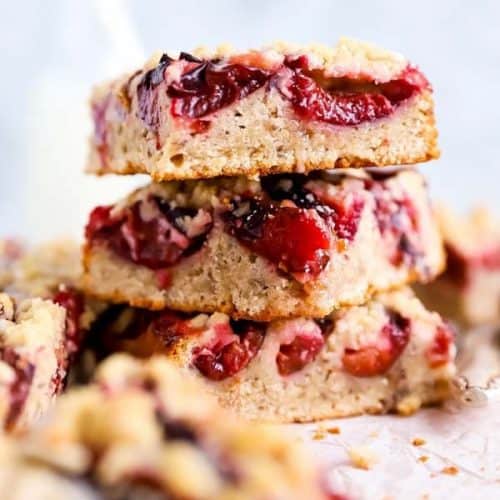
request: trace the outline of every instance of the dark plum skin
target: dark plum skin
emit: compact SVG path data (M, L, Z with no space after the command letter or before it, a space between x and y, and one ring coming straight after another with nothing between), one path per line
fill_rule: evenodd
M167 201L157 197L151 197L145 201L141 200L136 202L122 211L119 216L111 216L112 206L97 206L91 213L86 228L86 237L88 241L102 241L118 255L137 264L142 265L154 270L161 269L174 265L183 257L191 254L200 249L212 227L211 221L207 223L201 232L196 236L191 238L186 235L177 221L185 216L194 217L199 212L195 209L185 208L171 208ZM146 220L142 215L142 208L145 203L153 204L157 212L156 216Z
M330 259L329 254L333 239L340 238L351 242L356 235L364 203L363 199L356 199L348 204L338 200L321 201L305 187L307 176L295 175L281 175L262 178L262 186L265 194L259 198L233 200L233 208L225 215L226 231L238 239L241 243L278 266L281 270L313 278L317 277L326 267Z
M254 64L237 62L246 58L201 60L187 53L181 53L178 61L164 55L156 67L145 73L137 88L139 108L138 115L149 128L157 133L161 124L160 91L171 97L171 113L173 117L198 121L246 97L257 90L265 87L269 90L275 88L288 101L298 117L305 120L319 121L338 126L352 126L389 116L399 104L423 89L429 88L429 84L423 75L416 68L409 66L392 80L384 83L377 83L364 77L331 79L330 86L325 86L310 69L307 56L284 58L283 62L271 68L258 64L258 58L250 58ZM166 69L173 64L183 64L181 76L164 86ZM197 127L193 130L204 131L206 127Z

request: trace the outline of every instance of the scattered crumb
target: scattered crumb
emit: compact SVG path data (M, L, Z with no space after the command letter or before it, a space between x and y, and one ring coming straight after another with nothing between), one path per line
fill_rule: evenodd
M423 455L418 458L418 460L419 462L424 463L428 461L430 457Z
M459 471L459 469L455 466L448 466L444 468L440 471L444 474L453 475L457 475Z
M351 447L348 451L349 456L354 466L361 469L368 470L372 468L378 461L378 457L376 455L373 450L366 446L356 446L358 447Z
M412 445L415 446L421 446L426 444L426 441L422 438L417 438L419 437L412 439Z
M332 428L328 428L327 431L330 434L340 434L340 432L341 432L339 427L330 427Z
M338 239L337 241L336 248L339 253L345 251L347 247L347 240L345 239Z
M312 437L313 440L321 440L325 438L326 436L325 430L323 428L319 428L317 429L316 429Z
M378 431L374 431L370 433L369 436L373 438L377 438L379 435Z
M399 401L396 408L398 413L403 416L408 416L413 414L420 409L422 402L420 398L416 395L410 395L405 397Z

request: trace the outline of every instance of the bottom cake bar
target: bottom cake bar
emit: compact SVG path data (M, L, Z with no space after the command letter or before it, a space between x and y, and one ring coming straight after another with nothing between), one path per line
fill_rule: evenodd
M182 369L206 381L209 391L215 394L223 406L228 407L247 418L277 422L309 421L368 413L397 412L408 415L424 405L440 402L447 397L450 381L455 373L455 349L453 332L437 313L428 312L408 288L382 295L362 306L344 308L320 320L301 318L262 323L231 319L222 313L190 315L169 311L152 312L123 306L113 306L100 317L89 340L97 359L121 350L142 358L161 352Z
M35 299L27 299L17 303L7 294L0 292L0 423L7 430L11 431L24 429L32 423L48 409L56 396L62 390L68 367L69 360L67 346L66 312L64 308L49 300Z
M0 441L0 498L12 500L39 498L74 500L121 499L224 500L284 499L339 500L347 498L328 491L325 473L296 441L288 439L276 428L239 421L224 412L206 393L204 389L163 358L142 362L117 354L105 362L97 371L95 381L87 387L71 390L57 402L53 414L19 441Z

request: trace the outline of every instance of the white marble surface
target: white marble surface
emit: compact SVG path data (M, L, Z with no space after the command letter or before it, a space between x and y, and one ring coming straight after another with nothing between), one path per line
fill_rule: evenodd
M21 234L35 240L65 233L79 235L87 212L92 205L113 200L139 181L135 179L87 179L81 174L89 125L86 102L91 84L134 66L146 55L157 49L184 48L230 41L241 47L257 45L277 39L286 39L299 42L317 41L332 43L342 34L372 41L401 52L420 64L435 86L443 158L422 168L430 180L433 194L460 208L467 207L476 200L489 203L500 212L498 159L500 145L498 123L500 106L497 100L500 93L500 40L500 2L493 0L479 2L380 0L376 1L284 0L222 0L218 1L110 0L30 0L15 2L1 0L0 49L4 77L0 79L0 234Z

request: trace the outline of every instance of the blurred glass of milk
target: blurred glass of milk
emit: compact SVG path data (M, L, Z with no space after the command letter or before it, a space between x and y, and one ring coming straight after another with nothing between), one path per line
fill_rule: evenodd
M118 75L139 66L144 59L143 54L128 12L127 5L121 0L94 0L90 2L62 2L60 21L56 35L58 56L55 64L51 64L34 79L28 100L28 135L30 143L27 153L28 171L25 188L26 204L26 227L24 233L32 242L60 236L69 236L81 238L88 213L95 205L110 203L127 193L132 187L145 183L146 179L141 176L126 177L108 176L99 178L83 174L88 140L92 130L88 101L92 84ZM82 72L78 54L84 54L87 61L91 60L91 67ZM104 41L96 46L95 39L90 43L93 37Z

